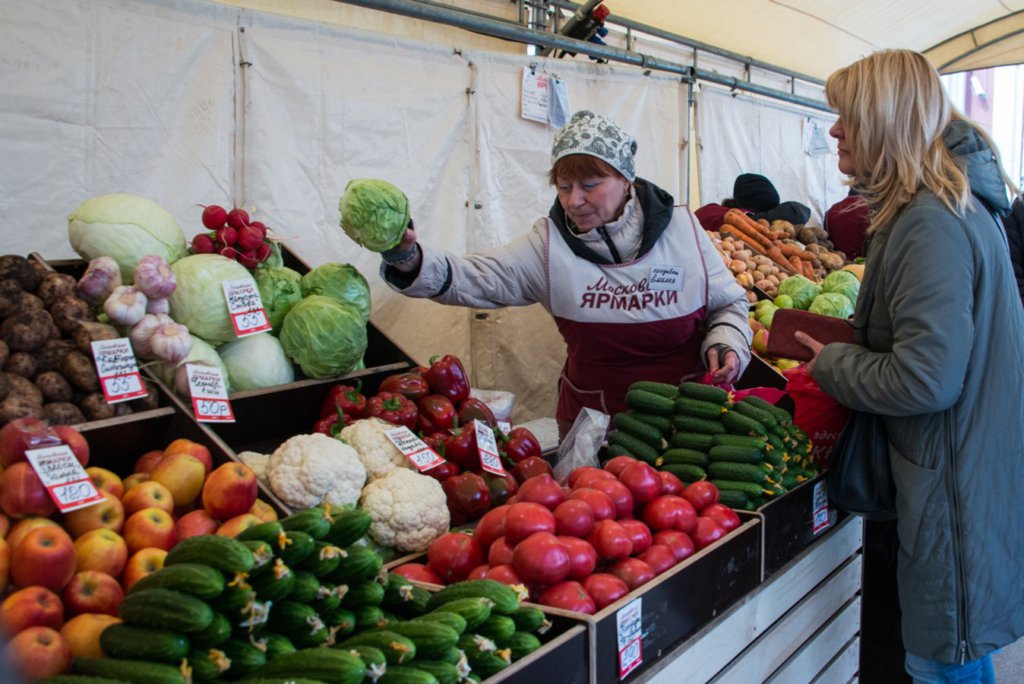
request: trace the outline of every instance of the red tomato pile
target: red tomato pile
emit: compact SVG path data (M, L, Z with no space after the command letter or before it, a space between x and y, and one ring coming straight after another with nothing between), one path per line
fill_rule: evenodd
M334 436L349 422L368 417L376 417L396 425L408 427L444 458L444 462L423 473L441 481L446 492L453 525L461 525L478 519L495 505L500 505L516 492L518 483L550 466L543 459L539 441L527 428L514 428L506 434L499 430L494 414L484 402L471 397L468 377L459 359L452 355L432 358L429 366L389 376L381 382L376 395L362 395L360 382L353 385L340 384L332 387L321 408L321 417L314 426L314 431ZM494 430L498 449L506 472L504 476L484 472L481 466L474 420L479 420Z
M431 543L426 564L407 564L394 570L410 578L446 584L466 579L490 578L511 585L525 584L534 602L592 615L741 525L736 512L718 502L718 490L711 482L701 481L686 486L675 476L625 455L608 460L604 468L582 467L569 474L568 487L562 487L547 473L537 474L523 482L514 498L484 514L472 533L450 532Z

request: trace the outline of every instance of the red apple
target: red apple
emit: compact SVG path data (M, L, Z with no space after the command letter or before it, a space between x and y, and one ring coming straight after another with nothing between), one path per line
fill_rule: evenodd
M76 557L74 544L70 536L60 526L44 526L29 532L13 552L11 564L11 579L16 585L23 586L40 585L55 591L62 589L75 573Z
M120 534L109 529L101 528L89 531L75 539L76 568L79 572L89 570L102 572L118 578L123 571L128 557L128 549L126 543Z
M173 454L182 453L188 454L198 459L204 466L206 474L212 471L212 458L209 449L205 446L199 443L186 439L176 439L169 444L164 450L164 457L169 456Z
M45 517L33 516L15 522L11 528L6 538L10 547L12 552L28 533L39 527L59 526L54 520Z
M76 538L89 531L97 529L107 529L120 532L125 520L125 509L120 499L114 494L106 490L99 490L104 499L100 502L68 512L63 517L63 525L70 534Z
M0 626L6 636L10 636L32 626L45 626L59 628L63 621L63 605L58 595L52 591L42 586L28 586L9 595L0 605Z
M257 499L257 479L255 473L247 465L237 462L227 462L215 469L207 476L202 489L202 505L209 514L219 520L225 521L236 516L247 513Z
M119 498L123 495L124 491L123 481L117 474L105 468L93 466L86 469L86 472L90 477L94 485L101 491L108 492Z
M150 480L150 472L135 472L123 479L123 486L125 494L126 494L137 485Z
M0 539L0 587L6 588L9 582L11 557L11 551L8 542L4 539Z
M202 462L193 456L183 452L179 452L167 455L156 464L151 474L151 480L161 483L171 492L176 507L184 506L192 503L200 493L207 472Z
M45 421L32 417L23 417L9 422L0 429L0 466L6 467L16 462L25 461L25 450L55 445L59 441L53 431L49 429Z
M64 638L56 629L48 627L30 627L12 638L4 650L7 662L27 680L32 681L58 675L68 671L71 660L70 648Z
M122 585L126 593L142 577L152 573L162 568L167 551L162 549L150 547L139 550L128 559L122 578Z
M0 514L0 538L5 538L10 530L11 522L9 517L1 513Z
M218 520L214 518L203 509L198 509L185 514L176 520L176 532L179 541L194 536L198 536L210 534L214 534L221 524Z
M234 537L244 530L254 525L264 522L252 514L245 513L231 518L218 527L216 534L222 536Z
M67 642L73 657L92 658L105 657L99 644L100 635L107 626L123 622L119 618L106 614L100 614L84 613L71 618L60 628L60 632Z
M76 573L64 588L62 595L64 605L67 615L71 616L86 613L103 613L117 616L118 608L124 596L124 591L117 579L105 573L88 570Z
M133 469L135 473L151 473L156 464L163 458L164 454L163 450L151 450L139 457L136 462Z
M83 468L89 464L90 452L88 443L83 435L74 427L67 425L53 425L51 430L63 443L69 447Z
M124 524L122 535L127 545L129 552L133 554L145 548L151 547L166 550L172 548L177 541L174 519L167 511L157 508L148 508L140 510L128 517Z
M30 516L50 516L58 509L29 462L19 461L5 468L0 476L0 507L10 518L18 520Z
M254 515L264 522L270 522L278 520L278 515L274 508L268 503L258 498L253 504L248 513Z
M174 501L171 492L163 485L156 481L150 480L138 484L124 494L122 499L125 515L129 516L145 508L159 508L170 513L174 508Z

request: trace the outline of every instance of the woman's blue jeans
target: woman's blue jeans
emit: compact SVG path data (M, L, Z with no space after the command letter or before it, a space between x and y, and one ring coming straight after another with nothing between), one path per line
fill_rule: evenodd
M978 659L961 664L951 664L922 658L908 652L905 661L906 670L911 676L915 684L995 684L995 674L990 654Z

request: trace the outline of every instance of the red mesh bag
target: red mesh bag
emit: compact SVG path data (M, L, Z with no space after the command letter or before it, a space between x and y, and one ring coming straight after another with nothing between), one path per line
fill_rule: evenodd
M811 455L821 468L827 468L831 451L848 418L848 409L825 393L807 371L805 364L784 371L787 383L785 390L794 403L794 423L804 431L811 440L813 446Z

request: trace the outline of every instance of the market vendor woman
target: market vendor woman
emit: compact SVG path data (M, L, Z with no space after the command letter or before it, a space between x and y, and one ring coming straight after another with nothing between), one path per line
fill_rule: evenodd
M635 176L635 140L609 119L589 111L579 111L554 137L549 178L558 195L547 216L538 220L530 232L505 246L461 257L418 243L415 230L409 229L398 246L383 253L382 276L398 292L443 303L480 308L493 308L541 303L554 318L568 349L560 381L556 416L563 431L585 406L610 414L624 409L625 388L637 379L674 383L709 370L719 382L735 382L749 361L748 301L690 211L653 183Z

